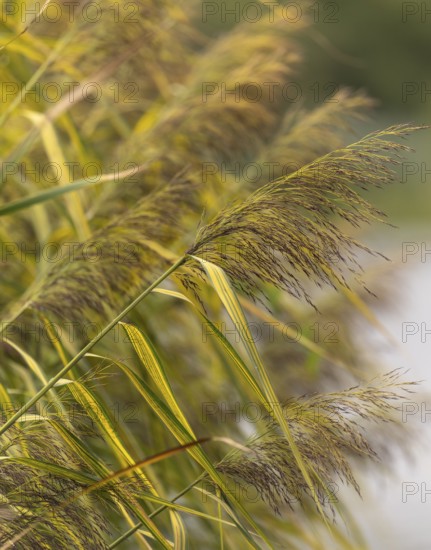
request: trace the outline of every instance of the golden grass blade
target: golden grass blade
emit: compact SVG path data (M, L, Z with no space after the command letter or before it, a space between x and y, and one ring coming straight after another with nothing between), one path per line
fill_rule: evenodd
M147 383L122 362L115 359L109 359L116 365L126 374L140 393L160 418L168 429L176 438L180 444L184 445L192 440L196 439L187 421L185 425L180 422L169 406L152 391ZM226 490L225 483L215 468L210 460L200 447L190 447L189 452L192 456L211 478L222 490ZM271 547L267 537L261 531L244 507L233 495L229 495L229 499L241 513L252 527L267 543ZM168 383L163 382L165 389L165 396L173 405L175 411L179 408ZM152 352L145 342L143 349L139 353L148 360L157 361L156 357ZM164 368L156 363L152 365L151 370L157 378L164 378L164 374L160 372ZM133 327L133 330L129 333L134 335L135 341L132 342L134 346L139 346L141 339L136 332L137 328ZM249 535L239 521L238 526L246 537L249 540ZM91 355L95 357L101 356ZM184 416L181 411L181 416Z
M247 322L238 299L222 269L208 261L195 257L195 259L201 262L207 273L211 282L229 314L235 326L236 326L249 357L258 371L259 378L267 401L271 404L274 416L287 439L299 468L305 479L318 509L329 530L331 530L327 522L325 513L317 496L312 477L316 478L320 484L321 482L318 475L306 461L299 451L288 424L277 396L273 388L266 370L263 364L253 338L249 330Z

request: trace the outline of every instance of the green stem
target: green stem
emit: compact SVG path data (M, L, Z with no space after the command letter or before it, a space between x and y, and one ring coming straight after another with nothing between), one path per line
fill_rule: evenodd
M131 536L144 525L140 522L132 527L108 546L109 550L115 548L125 540ZM173 498L171 500L172 504L173 503L195 486L206 474L202 474L202 475L184 489ZM147 516L151 519L169 507L167 505L163 505Z
M116 317L107 325L66 365L40 390L0 428L0 436L8 429L12 426L41 398L63 377L67 374L68 371L78 363L86 353L90 351L95 344L100 340L128 313L145 297L165 279L180 266L185 262L187 256L183 256L176 262L145 290L133 301Z

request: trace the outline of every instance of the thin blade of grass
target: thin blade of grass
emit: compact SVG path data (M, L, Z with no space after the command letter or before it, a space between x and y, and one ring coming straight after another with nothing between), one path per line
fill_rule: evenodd
M141 395L144 397L153 410L161 419L170 432L174 435L180 444L185 444L193 440L197 439L186 420L186 424L181 423L171 409L151 389L147 383L122 362L113 358L109 358L112 363L116 365L127 375ZM190 448L189 452L198 463L208 474L211 478L223 491L227 491L224 481L200 446ZM244 507L233 495L229 495L231 502L235 505L251 526L267 543L272 549L272 546L265 535L259 528ZM237 520L237 524L249 542L253 542L254 547L257 548L254 541L250 541L250 535L243 525ZM146 344L140 354L144 357L151 357L156 361L156 357L151 353L147 355L149 349ZM169 393L169 399L175 401L174 408L179 408L168 384L165 388L165 392ZM161 367L153 365L151 370L155 371L156 376L163 378L163 374L160 374ZM138 345L138 339L140 339L136 332L137 328L133 327L135 330L129 332L136 337L133 345ZM105 357L89 354L91 356L106 359ZM182 412L180 416L184 416Z
M298 466L309 488L315 504L328 528L331 531L321 504L318 499L310 473L318 480L322 483L319 479L318 474L307 464L299 451L285 417L281 406L273 388L266 370L261 359L253 338L248 328L248 325L239 301L222 269L208 261L195 257L203 266L207 273L210 280L220 299L224 305L235 326L239 329L240 337L251 360L258 372L266 398L273 407L273 413L289 444Z
M93 180L88 178L79 179L69 184L58 187L47 189L22 199L18 199L0 207L0 216L6 216L41 203L46 202L66 194L82 189L91 187L98 184L113 181L117 182L119 180L143 171L147 167L147 163L136 168L102 175Z

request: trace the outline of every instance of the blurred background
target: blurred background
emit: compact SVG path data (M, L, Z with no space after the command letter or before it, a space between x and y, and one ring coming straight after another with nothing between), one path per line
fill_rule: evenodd
M400 0L321 2L316 28L322 36L311 38L307 48L308 79L323 82L329 81L364 89L380 103L367 129L374 130L399 122L431 123L431 2L404 2ZM421 387L424 392L431 389L430 361L431 339L426 333L426 328L431 328L431 254L425 254L431 247L431 164L431 134L426 130L410 139L417 153L401 166L399 183L388 192L375 194L372 199L383 208L397 228L379 232L379 239L387 239L384 244L370 233L369 242L382 246L392 260L394 278L397 282L395 295L388 311L379 313L378 300L373 309L399 345L380 342L381 353L373 359L394 367L407 367L411 378L425 381ZM429 399L420 399L421 414L412 414L405 418L417 432L417 446L412 456L385 465L387 473L384 477L375 473L363 474L361 481L363 501L352 496L352 503L371 547L376 550L382 548L424 550L429 547L431 496L426 494L426 489L431 489L430 429L431 417L425 413L430 407ZM411 492L418 489L415 494L403 495L409 482ZM409 250L419 251L410 255Z
M418 123L431 124L431 2L405 2L398 0L336 2L338 22L325 23L322 16L316 27L325 39L318 45L310 43L307 57L310 61L309 76L321 81L328 80L364 89L381 103L369 125L372 130L394 123L414 121ZM397 284L395 296L388 311L379 315L378 304L374 309L399 346L381 344L382 353L377 359L395 367L407 367L412 378L424 380L422 391L431 390L430 360L431 338L425 332L431 325L431 254L426 255L426 250L431 250L431 179L430 132L426 131L412 137L412 143L417 153L401 167L399 183L387 193L376 193L373 198L388 214L392 222L399 226L384 233L387 240L384 249L389 251ZM429 547L431 496L426 494L426 489L431 489L430 428L431 418L425 411L431 407L427 397L419 400L422 414L410 415L405 418L417 432L416 440L418 444L411 458L403 458L386 465L388 474L383 478L372 473L362 479L363 502L357 499L358 518L372 548L380 548L424 550ZM405 495L408 482L411 491L418 490L415 494ZM326 13L335 8L327 2ZM419 250L416 254L408 255L408 250Z

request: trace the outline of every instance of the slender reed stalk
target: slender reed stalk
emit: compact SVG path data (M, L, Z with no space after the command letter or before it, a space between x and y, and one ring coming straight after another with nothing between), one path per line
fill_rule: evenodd
M94 345L100 341L109 331L145 297L164 280L180 266L186 261L186 256L182 256L167 270L134 300L118 315L111 321L66 365L22 407L0 428L0 437L12 426L37 402L64 376L81 360L84 355L92 349Z
M120 544L139 530L143 525L141 522L138 522L109 545L109 550L116 548ZM190 484L174 497L170 500L173 504L175 502L184 495L191 489L200 481L206 476L203 474ZM167 505L163 505L147 516L152 519L157 515L169 507Z

